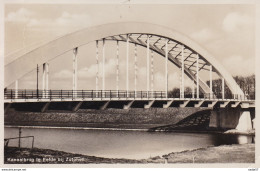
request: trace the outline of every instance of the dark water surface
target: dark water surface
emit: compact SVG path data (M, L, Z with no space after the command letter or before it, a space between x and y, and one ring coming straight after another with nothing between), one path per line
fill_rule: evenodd
M35 136L34 147L57 150L74 153L97 156L99 157L118 158L140 159L164 155L173 152L177 152L194 149L227 144L236 144L253 143L253 136L239 135L228 135L204 133L191 133L159 132L132 131L98 130L70 129L52 128L22 128L22 136ZM18 128L5 128L4 133L5 133L4 137L7 138L18 137L19 133ZM31 147L31 139L21 139L21 147ZM10 140L9 146L18 146L18 140Z

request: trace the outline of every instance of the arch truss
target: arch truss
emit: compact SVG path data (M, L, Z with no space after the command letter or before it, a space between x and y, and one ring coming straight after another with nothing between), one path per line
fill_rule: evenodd
M135 89L134 93L136 97L137 92L136 88L137 82L136 78L137 72L137 50L136 46L141 46L147 49L147 98L150 91L153 91L153 83L154 79L153 74L153 53L156 53L165 58L165 98L168 98L168 61L176 65L181 71L180 94L180 98L185 98L184 83L184 75L186 74L196 85L196 93L194 86L192 89L192 98L200 98L199 91L200 91L208 95L211 99L217 97L213 94L212 79L212 72L215 72L222 80L222 98L225 99L224 85L226 84L234 95L239 96L244 96L243 92L235 82L231 75L217 62L215 58L191 40L172 30L156 25L140 23L116 23L90 28L64 36L51 42L41 46L31 51L24 53L18 53L11 57L10 60L5 63L5 76L7 81L5 81L6 86L15 81L16 88L15 93L15 97L18 97L18 80L38 63L43 64L43 83L42 87L44 92L42 96L48 98L50 93L48 90L48 68L49 66L48 61L60 55L66 51L72 50L73 64L73 84L72 91L73 98L77 98L77 55L79 47L94 41L96 42L96 62L97 66L96 83L96 91L103 90L102 97L105 90L105 46L107 41L116 41L117 69L117 84L116 88L119 92L119 54L119 42L126 42L126 95L128 98L129 92L129 74L128 70L129 66L129 43L135 44ZM200 78L199 72L203 70L209 72L209 86L204 82ZM100 57L102 55L102 66L103 70L102 75L102 89L99 88L99 69L98 69ZM99 43L103 46L101 55L98 50Z

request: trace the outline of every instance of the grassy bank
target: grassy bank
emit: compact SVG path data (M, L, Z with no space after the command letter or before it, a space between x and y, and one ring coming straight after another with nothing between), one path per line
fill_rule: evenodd
M224 145L215 147L203 148L189 151L185 151L178 153L171 153L163 157L168 158L168 162L171 163L224 163L254 163L255 161L255 144L245 144L243 145Z
M15 147L11 147L5 148L4 153L4 164L15 164L13 163L21 164L77 164L97 164L102 163L113 164L117 163L126 164L137 163L135 164L156 163L165 163L167 160L167 163L255 163L255 144L245 144L243 145L226 145L214 147L211 147L172 153L159 157L159 156L147 159L138 160L124 159L104 158L100 157L90 156L78 154L68 153L65 152L46 149L36 149L38 148L31 149L25 148L19 149Z

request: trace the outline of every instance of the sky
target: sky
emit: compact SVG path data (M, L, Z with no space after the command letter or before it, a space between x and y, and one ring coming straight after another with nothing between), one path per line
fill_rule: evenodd
M119 4L21 4L5 4L5 59L10 54L14 53L24 48L35 47L42 42L47 42L61 36L84 28L108 23L134 21L158 24L175 30L192 39L209 52L234 76L247 76L255 73L255 6L244 4L238 5L234 4L228 5L187 4L183 5L171 4L128 4L125 1ZM49 87L52 89L71 89L72 85L72 52L68 52L49 62L50 64L50 83ZM79 48L79 76L78 89L95 89L95 77L96 73L95 58L95 49L94 42ZM115 43L112 42L107 44L106 55L106 89L115 89L116 73ZM138 90L146 90L146 72L145 49L138 47ZM154 90L163 90L164 86L161 82L165 81L164 74L164 66L160 65L164 60L159 56L154 54ZM120 89L125 89L125 43L120 44ZM169 89L180 86L180 72L174 65L170 65L169 74ZM19 88L35 88L36 69L19 80ZM130 44L130 80L134 79L133 50L133 46ZM186 76L185 81L185 85L189 87L192 83ZM204 72L204 81L209 79L208 74ZM130 89L135 88L132 80L130 83ZM42 72L38 73L41 77ZM215 74L214 78L218 78ZM41 78L39 82L41 85Z

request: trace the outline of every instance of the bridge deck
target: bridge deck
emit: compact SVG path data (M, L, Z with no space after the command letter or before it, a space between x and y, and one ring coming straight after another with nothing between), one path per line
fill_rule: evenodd
M214 99L197 98L199 99L193 98L152 98L79 98L75 97L77 98L68 98L50 99L40 99L42 98L36 99L29 99L31 98L25 99L5 99L4 101L5 103L18 102L52 102L73 101L153 101L151 100L160 101L193 101L197 102L201 101L218 102L244 102L253 103L256 101L252 100L248 100L230 99Z
M175 104L180 107L200 107L204 106L211 107L218 105L223 108L229 105L232 107L238 107L241 103L241 105L247 103L249 107L255 107L255 100L251 100L244 97L233 95L232 97L224 99L219 97L217 94L212 97L208 94L199 94L199 98L195 98L197 94L186 93L182 98L179 93L175 93L175 94L163 91L122 91L108 90L104 91L100 90L99 91L91 90L79 90L75 91L69 90L50 90L46 91L40 90L5 90L5 96L4 103L28 103L41 102L45 103L50 102L106 102L126 102L125 108L130 107L133 102L143 102L146 104L143 108L148 108L152 107L155 102L164 103L163 107L167 108Z

